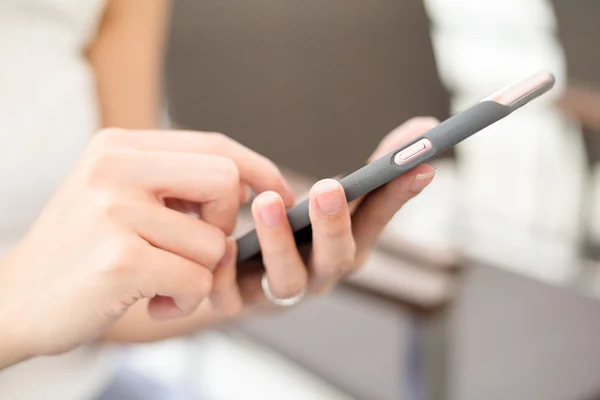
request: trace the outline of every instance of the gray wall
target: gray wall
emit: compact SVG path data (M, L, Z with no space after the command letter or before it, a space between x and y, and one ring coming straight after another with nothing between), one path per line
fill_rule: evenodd
M314 176L331 176L361 165L384 135L405 120L415 115L433 115L444 119L448 112L448 97L438 80L429 34L428 22L421 1L309 0L178 0L175 4L167 65L168 95L173 121L186 127L224 132L284 165Z

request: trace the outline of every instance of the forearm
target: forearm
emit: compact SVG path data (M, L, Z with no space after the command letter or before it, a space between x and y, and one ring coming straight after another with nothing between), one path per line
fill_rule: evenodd
M107 127L117 127L131 129L152 129L160 127L161 121L162 91L162 72L164 49L164 43L169 11L169 0L129 0L125 2L118 0L109 0L107 5L105 14L96 39L89 47L87 54L96 78L102 126Z
M160 127L161 92L160 88L161 84L159 79L154 77L159 73L151 73L152 77L136 77L126 82L126 76L136 75L134 71L119 68L118 62L112 65L108 57L102 55L101 49L97 49L97 54L91 55L94 70L96 77L102 127L115 127L129 129L155 129ZM123 54L117 54L116 57L127 57Z

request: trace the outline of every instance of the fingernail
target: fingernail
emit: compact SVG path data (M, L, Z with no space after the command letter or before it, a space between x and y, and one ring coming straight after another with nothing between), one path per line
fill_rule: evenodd
M336 214L341 209L343 202L343 192L339 183L332 179L326 179L314 184L313 190L317 203L321 212L325 214Z
M419 193L426 187L431 183L432 179L435 175L436 172L437 171L433 170L429 172L422 174L418 174L415 178L410 187L410 190L415 193Z
M255 199L255 204L262 222L268 227L275 227L281 223L283 215L280 196L274 192L264 192Z

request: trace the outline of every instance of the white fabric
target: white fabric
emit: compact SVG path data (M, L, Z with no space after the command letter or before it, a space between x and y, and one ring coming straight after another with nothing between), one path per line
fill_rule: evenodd
M541 69L548 69L556 73L558 89L470 139L458 147L464 191L464 220L492 220L518 230L541 231L570 241L575 250L580 228L578 214L585 169L584 154L579 129L555 110L552 104L564 86L566 78L565 60L560 43L556 40L556 23L551 3L547 0L424 0L433 23L433 40L441 78L453 94L452 105L455 112L461 110L494 91Z
M92 134L98 127L98 120L94 79L83 55L83 48L95 31L104 7L103 0L1 0L0 6L0 185L2 192L0 199L0 252L4 252L16 243L28 229L79 157ZM46 399L81 400L93 397L110 376L110 360L105 351L94 347L87 347L64 356L32 360L0 373L0 398L14 400Z

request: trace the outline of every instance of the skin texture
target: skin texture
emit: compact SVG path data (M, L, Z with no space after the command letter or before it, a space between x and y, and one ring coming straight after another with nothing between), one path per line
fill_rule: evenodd
M282 296L291 295L306 285L315 293L323 293L346 274L360 267L368 255L378 235L394 213L432 181L433 167L422 165L351 205L337 199L341 188L332 180L320 181L311 191L311 220L314 226L314 248L297 250L293 244L287 220L267 213L283 212L285 204L292 204L293 195L284 183L278 170L271 162L220 134L179 132L106 130L97 136L76 167L25 238L12 252L0 260L0 331L4 332L0 346L0 369L31 357L66 352L101 336L118 335L121 341L149 341L193 331L241 314L269 308L260 287L258 270L236 277L234 240L229 238L239 205L241 185L247 185L260 195L254 200L253 211L262 246L266 249L264 265L253 265L268 270L273 293ZM432 127L436 123L429 119L417 119L406 124L386 138L374 157ZM169 201L174 199L187 210L193 209L199 218L169 207Z
M70 350L99 336L141 299L150 299L145 305L147 317L161 320L191 315L212 291L213 271L226 252L227 238L234 226L239 204L241 183L258 192L273 190L291 204L294 196L285 185L278 169L268 160L218 133L106 130L96 136L80 161L21 243L0 262L0 330L4 333L0 345L0 367L31 356L56 354ZM168 199L178 199L178 204L195 211L201 219L168 207Z
M293 196L275 165L220 134L205 133L105 130L95 138L81 161L20 245L0 261L0 369L33 356L57 354L96 339L121 342L151 341L189 333L214 324L271 307L260 290L260 270L268 270L271 290L280 297L291 296L307 285L313 295L329 290L339 279L363 265L379 233L396 211L433 179L434 169L424 164L353 204L345 204L340 187L334 180L319 181L311 192L310 212L315 234L315 248L296 249L282 211L293 204ZM169 1L163 0L109 0L96 37L86 52L95 73L103 125L135 129L151 129L160 125L162 59ZM252 210L265 254L264 265L256 264L241 276L236 276L234 241L229 237L234 226L239 203L248 198L248 187L261 194L254 200ZM384 139L372 159L432 127L436 122L428 117L410 121Z
M160 126L160 112L162 101L162 74L166 32L168 25L170 0L108 0L102 20L95 38L87 49L87 56L93 69L97 84L98 101L101 114L101 120L104 127L117 127L131 129L153 129Z
M117 322L102 336L103 340L121 342L148 342L180 335L191 334L199 330L230 319L250 315L258 311L270 311L275 308L265 299L260 283L263 267L268 271L271 291L277 296L286 297L297 293L308 284L311 294L326 293L341 279L364 264L383 228L400 208L430 183L436 171L430 165L421 165L367 196L348 205L342 201L337 212L322 212L319 207L319 197L325 197L325 201L338 205L336 197L340 197L342 189L336 181L326 180L316 183L311 192L310 216L312 221L315 247L296 249L287 220L280 218L280 223L269 227L262 218L263 214L284 212L284 201L274 193L267 191L257 196L252 205L253 216L264 252L264 266L257 263L243 267L244 275L237 276L235 261L235 243L233 239L228 239L227 254L214 271L213 287L209 300L202 303L195 313L175 320L157 321L147 314L145 300L130 308L126 315ZM435 126L438 122L431 118L414 118L385 137L370 159L375 159ZM349 210L355 210L351 218Z

